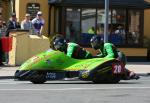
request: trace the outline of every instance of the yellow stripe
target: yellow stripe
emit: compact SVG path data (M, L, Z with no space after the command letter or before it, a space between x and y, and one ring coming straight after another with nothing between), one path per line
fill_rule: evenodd
M107 67L103 68L105 69L98 70L98 72L105 72L109 70L111 70L111 66Z

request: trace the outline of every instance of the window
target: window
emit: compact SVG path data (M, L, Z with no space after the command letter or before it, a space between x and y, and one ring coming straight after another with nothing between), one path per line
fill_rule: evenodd
M90 46L90 40L93 35L96 34L96 9L82 9L82 13L80 14L82 14L81 21L81 28L80 43L79 41L80 45L85 46Z
M90 46L90 40L93 35L101 35L103 38L104 32L105 14L105 13L104 9L99 9L81 8L83 9L77 8L67 8L66 11L66 34L66 38L73 42L79 43L80 45L85 46ZM142 27L140 24L141 24L141 18L140 16L142 15L140 9L139 11L135 10L117 9L110 9L109 14L109 19L108 24L109 22L108 35L108 41L118 46L132 46L139 45L142 39L140 39L141 35L141 31L140 31Z
M112 22L109 28L110 28L110 32L111 32L109 37L109 41L116 45L124 45L126 41L126 28L125 30L126 22L126 10L118 9L112 9L111 13L112 11L112 17L111 22Z
M129 32L127 37L128 43L128 44L132 45L139 44L140 30L140 14L141 16L140 11L136 11L130 10L128 15L129 19L128 17L129 21Z
M121 9L113 9L112 12L112 24L123 24L124 25L125 24L126 16L126 11Z
M58 9L56 9L55 14L55 32L58 33L59 31L59 15L60 17Z
M79 35L80 37L80 9L72 8L67 8L66 11L66 38L70 41L74 42L78 42L80 38Z
M96 31L98 35L103 35L104 34L104 30L105 16L105 10L103 9L101 9L97 11L97 30ZM107 23L111 24L111 12L109 12L109 22Z
M81 21L82 19L81 24L82 25L81 28L82 33L96 34L95 33L95 29L96 15L96 9L82 9L82 17Z

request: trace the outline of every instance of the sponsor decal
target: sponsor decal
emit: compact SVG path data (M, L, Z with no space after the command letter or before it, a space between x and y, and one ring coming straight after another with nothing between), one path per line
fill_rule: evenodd
M80 65L76 65L75 68L81 68L85 69L89 67L89 64L78 64Z
M80 69L78 68L66 68L65 70L77 71Z
M46 78L51 79L56 79L56 73L48 72L46 76Z
M82 78L85 78L83 79L88 78L89 74L89 71L85 71L83 72L82 73Z

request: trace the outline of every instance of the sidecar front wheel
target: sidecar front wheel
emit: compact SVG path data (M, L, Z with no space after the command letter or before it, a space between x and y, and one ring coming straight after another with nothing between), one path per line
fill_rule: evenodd
M46 81L46 76L42 74L40 76L40 74L36 76L30 80L33 84L42 84L46 82L47 80Z

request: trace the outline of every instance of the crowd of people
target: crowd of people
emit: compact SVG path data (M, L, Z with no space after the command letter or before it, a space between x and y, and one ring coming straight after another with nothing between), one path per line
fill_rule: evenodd
M34 31L34 33L32 34L42 35L43 27L45 22L42 16L42 12L40 11L38 11L36 16L32 21L31 19L31 15L29 13L25 14L25 16L24 20L21 21L21 23L18 22L16 16L16 14L14 13L12 13L10 18L9 19L7 23L4 21L0 20L0 37L5 36L9 36L9 32L12 30L22 29L23 30L28 30L33 29Z
M15 13L12 13L10 18L9 19L7 23L1 19L0 20L0 39L1 41L1 38L5 37L9 37L10 36L10 32L13 30L19 30L17 29L24 30L29 30L30 32L30 34L32 34L40 36L42 35L44 24L45 22L42 16L42 12L40 11L38 11L36 17L31 20L31 15L28 13L25 14L25 16L24 20L22 20L20 24L18 21ZM0 40L0 61L0 65L4 65L3 62L4 61L5 61L7 65L8 62L8 53L6 57L5 53L3 53L2 48L2 43ZM5 59L5 60L3 59L4 57Z

